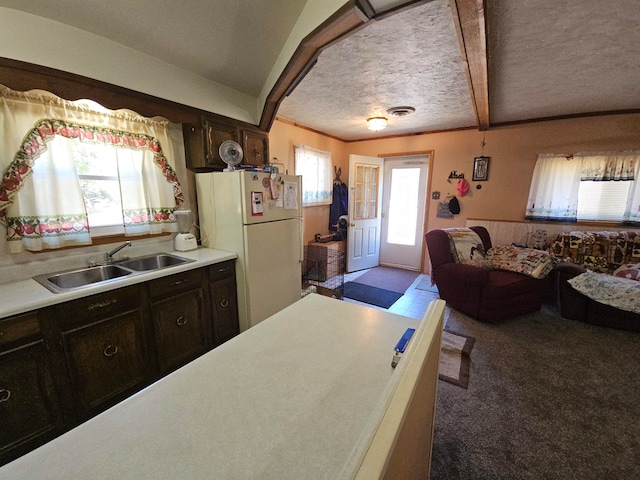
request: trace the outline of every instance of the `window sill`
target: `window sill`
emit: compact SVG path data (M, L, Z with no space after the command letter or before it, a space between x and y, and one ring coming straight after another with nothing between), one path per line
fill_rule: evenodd
M90 247L88 246L96 246L114 243L122 243L129 240L133 241L137 239L139 240L146 239L158 239L172 235L171 233L166 232L157 234L133 237L128 237L123 234L115 235L106 235L92 238L92 245L84 245L67 247L63 247L56 249L46 249L39 251L29 252L34 254L45 253L49 253L64 250L71 250Z

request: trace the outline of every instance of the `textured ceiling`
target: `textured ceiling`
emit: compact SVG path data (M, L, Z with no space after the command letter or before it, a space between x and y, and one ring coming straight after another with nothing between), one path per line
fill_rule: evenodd
M381 134L367 130L366 121L369 117L384 116L390 119L384 135L475 126L475 119L464 64L447 0L436 0L379 21L372 21L359 31L322 52L312 70L288 97L280 105L278 116L346 140L373 138ZM413 106L416 113L401 117L390 117L385 110L397 106Z
M620 0L605 2L598 0L537 0L533 2L515 2L511 0L490 0L487 14L489 53L490 118L492 123L519 121L524 119L640 108L640 5L637 0Z
M360 139L469 127L490 127L495 124L612 111L640 111L640 11L637 0L541 0L531 1L485 0L432 0L378 20L371 20L350 36L322 50L313 69L281 103L277 116L345 140ZM247 94L257 97L307 0L183 0L112 0L105 2L78 0L0 0L0 6L18 9L90 31ZM366 118L383 114L390 107L407 105L415 107L414 115L390 119L388 128L375 134L366 129ZM405 4L408 0L368 0L377 14ZM474 28L480 35L459 40L465 26Z

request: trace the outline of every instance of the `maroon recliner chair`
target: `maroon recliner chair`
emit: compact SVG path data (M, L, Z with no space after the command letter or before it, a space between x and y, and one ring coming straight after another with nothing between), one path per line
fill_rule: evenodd
M486 322L495 322L519 315L540 310L547 287L547 279L536 279L520 273L479 267L474 265L456 263L450 245L450 238L445 230L433 230L426 233L425 237L431 262L431 276L439 291L440 296L449 306L474 318ZM492 246L489 234L484 226L471 227L479 236L487 252Z

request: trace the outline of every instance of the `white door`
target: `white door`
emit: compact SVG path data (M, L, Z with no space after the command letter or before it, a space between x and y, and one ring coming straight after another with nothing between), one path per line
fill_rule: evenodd
M348 193L349 215L349 223L347 237L347 271L350 272L378 266L379 262L381 213L382 171L383 159L351 154L349 158L349 189Z
M383 265L420 271L422 259L425 209L426 205L427 178L429 155L388 159L384 161L384 190L382 202L382 212L380 262Z

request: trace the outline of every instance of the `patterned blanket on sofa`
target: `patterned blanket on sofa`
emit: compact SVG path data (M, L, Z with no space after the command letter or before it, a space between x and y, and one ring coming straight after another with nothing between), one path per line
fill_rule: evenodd
M640 314L640 282L635 280L595 272L588 270L586 272L567 281L573 288L590 298L598 302L615 307L619 309L634 312Z
M563 260L582 265L586 268L595 272L612 274L618 268L625 264L635 264L640 263L640 233L623 231L615 232L601 231L597 232L587 231L575 231L559 234L553 239L547 251L559 260Z

